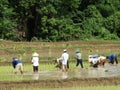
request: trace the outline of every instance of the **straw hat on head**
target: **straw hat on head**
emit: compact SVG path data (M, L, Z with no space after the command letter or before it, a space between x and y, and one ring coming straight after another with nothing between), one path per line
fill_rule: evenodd
M35 52L35 54L34 52L32 56L34 57L38 57L39 55L39 54Z

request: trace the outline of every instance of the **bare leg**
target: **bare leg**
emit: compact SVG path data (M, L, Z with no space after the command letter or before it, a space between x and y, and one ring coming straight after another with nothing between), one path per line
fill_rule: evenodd
M117 65L118 63L117 57L116 56L114 59L116 63Z

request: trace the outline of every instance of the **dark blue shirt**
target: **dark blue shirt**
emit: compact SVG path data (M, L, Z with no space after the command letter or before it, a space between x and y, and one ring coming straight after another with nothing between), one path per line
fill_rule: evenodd
M118 55L114 54L112 54L108 56L108 59L111 61L115 60L113 59Z
M18 63L22 63L21 60L17 59L13 59L12 64L14 68L15 68Z

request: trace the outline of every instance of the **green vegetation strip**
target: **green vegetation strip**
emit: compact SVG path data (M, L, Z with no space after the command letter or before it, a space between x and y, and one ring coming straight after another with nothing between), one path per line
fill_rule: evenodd
M115 86L120 85L120 77L115 77L111 78L95 78L81 79L75 78L71 79L57 80L43 80L35 81L31 80L27 81L6 81L8 82L2 81L0 83L0 88L31 88L35 89L34 88L36 89L41 88L65 88L70 87L68 88L72 87L70 88L77 87L85 87L96 86L100 86L98 85L102 86L106 86L109 85L107 86L111 85L109 86L113 85ZM29 89L31 90L33 89L31 89ZM71 88L70 90L72 90ZM78 90L77 88L76 90Z

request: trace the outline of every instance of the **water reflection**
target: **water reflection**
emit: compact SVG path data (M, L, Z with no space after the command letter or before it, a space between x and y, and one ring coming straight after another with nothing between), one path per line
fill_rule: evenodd
M59 79L74 78L94 78L98 77L96 78L103 77L109 77L120 76L120 64L116 65L114 65L106 64L105 67L94 68L84 69L76 69L76 68L72 70L70 70L70 71L66 73L67 72L58 71L60 70L52 71L41 71L37 74L29 73L23 74L26 75L28 76L26 77L31 76L32 76L32 79L35 80L48 80L48 79L52 80L50 79L54 80ZM24 76L23 79L25 78Z
M39 73L34 73L33 75L33 79L36 80L40 79L39 78Z
M62 72L62 74L61 78L64 79L68 78L68 73L66 72Z
M105 73L105 69L103 68L96 68L94 69L95 68L88 70L88 77L105 77L106 76Z

